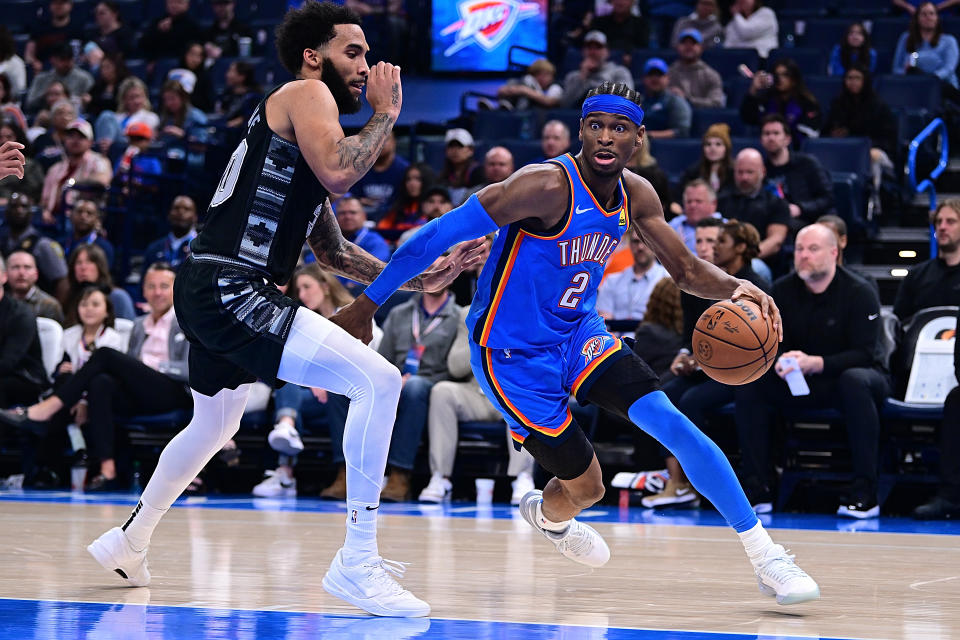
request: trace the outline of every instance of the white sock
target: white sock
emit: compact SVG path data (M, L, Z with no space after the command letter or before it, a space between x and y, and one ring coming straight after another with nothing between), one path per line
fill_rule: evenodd
M354 566L370 558L378 555L377 537L377 510L380 505L350 500L347 504L346 534L342 554L344 564L348 566Z
M755 526L745 532L737 533L752 564L756 567L763 559L766 553L774 544L774 542L758 520Z
M162 517L169 509L159 509L149 505L141 498L128 520L122 527L132 548L136 551L140 551L146 548L149 544L152 533Z
M557 533L562 533L566 531L570 524L570 520L559 522L552 521L544 517L542 510L542 500L537 504L536 511L536 521L540 527L549 531Z

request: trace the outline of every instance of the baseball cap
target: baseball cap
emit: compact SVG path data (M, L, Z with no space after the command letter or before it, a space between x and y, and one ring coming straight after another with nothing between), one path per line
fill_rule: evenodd
M149 125L144 122L133 122L127 126L124 132L128 138L134 137L143 138L149 140L153 139L153 132Z
M599 43L600 45L605 46L607 45L607 37L602 31L596 30L591 31L587 32L584 38L584 44L591 42Z
M445 145L455 141L466 147L466 146L471 147L475 146L474 140L471 134L466 130L462 128L455 128L447 131L445 135Z
M94 140L94 135L92 127L88 121L78 118L69 123L65 130L66 131L76 130L89 140Z
M703 40L701 32L697 29L693 28L689 28L680 32L678 36L678 42L686 38L690 38L699 44L702 44Z
M664 74L668 73L668 66L664 60L660 58L650 58L645 64L643 68L643 75L647 75L653 72L658 72Z

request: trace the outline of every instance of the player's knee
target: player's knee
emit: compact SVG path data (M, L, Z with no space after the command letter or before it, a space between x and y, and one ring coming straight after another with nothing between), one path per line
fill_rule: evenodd
M605 494L605 488L602 481L602 478L584 477L582 482L578 482L575 486L572 491L569 491L571 501L579 508L584 509L589 507L601 501Z
M371 359L368 365L364 367L369 388L363 388L363 394L375 394L394 397L399 397L402 386L402 379L398 369L381 357Z

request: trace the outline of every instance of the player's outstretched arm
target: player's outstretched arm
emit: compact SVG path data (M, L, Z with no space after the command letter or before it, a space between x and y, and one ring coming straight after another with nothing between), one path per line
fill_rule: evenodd
M304 158L322 184L332 193L344 194L373 166L399 115L402 101L400 68L381 61L371 68L367 80L367 99L375 113L359 133L346 137L339 123L340 114L333 97L325 84L316 80L299 81L287 100L289 119Z
M371 284L382 271L386 264L360 247L344 238L328 200L326 200L307 241L319 264L332 272L363 284ZM423 273L408 280L399 288L411 291L433 291L442 290L454 280L462 270L476 263L482 253L478 248L482 243L462 243L450 255L437 260Z
M758 304L764 317L771 314L782 341L782 330L779 311L772 297L748 281L733 277L712 264L693 255L677 233L666 223L658 196L647 181L630 173L627 182L631 190L632 202L631 218L637 231L683 291L702 298L715 300L749 298Z

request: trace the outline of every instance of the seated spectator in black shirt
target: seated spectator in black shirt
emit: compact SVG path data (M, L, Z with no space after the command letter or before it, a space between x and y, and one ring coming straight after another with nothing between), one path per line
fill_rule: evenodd
M28 305L17 300L12 296L5 295L4 286L7 281L7 272L4 260L0 257L0 408L31 404L35 402L41 392L48 386L46 373L44 369L35 315Z
M39 275L35 258L28 251L16 250L7 257L7 284L10 294L16 299L30 306L36 316L50 318L62 325L64 321L64 315L60 303L52 296L36 287Z
M154 21L144 32L140 41L140 48L148 60L153 61L162 58L178 58L183 52L186 44L200 40L202 35L200 28L195 21L189 14L190 0L166 0L166 15Z
M799 149L803 141L808 137L818 137L822 122L821 108L815 97L806 87L799 67L793 59L786 58L777 61L773 66L773 75L763 71L756 72L749 90L740 106L740 114L743 121L752 125L759 125L764 115L778 113L784 116L789 126L794 149Z
M123 54L115 53L106 55L101 62L95 77L95 82L90 91L91 98L86 108L89 115L94 118L104 111L116 109L117 103L117 94L120 84L129 74Z
M167 235L152 242L146 248L141 272L144 276L151 263L162 262L169 264L176 271L190 253L190 243L197 235L196 227L198 218L197 208L192 198L186 195L177 195L171 204L167 219L170 231Z
M26 44L24 52L24 62L33 67L34 73L39 73L50 56L53 49L60 45L69 45L72 40L80 40L83 36L83 25L72 18L73 0L50 0L43 15L29 31L30 37Z
M226 86L225 93L220 98L219 112L223 114L227 127L236 128L245 126L253 112L263 97L262 91L256 80L254 67L248 62L240 60L232 62L225 73Z
M693 330L700 316L714 302L683 293L681 299L683 323L682 348L674 357L669 370L670 378L664 377L663 390L682 413L702 430L708 423L708 415L734 400L734 388L715 381L702 372L691 354ZM759 251L760 235L752 225L732 220L725 222L708 217L697 229L697 255L737 278L749 280L765 291L769 291L769 285L749 266ZM676 458L668 453L664 459L671 478L663 492L643 499L645 507L660 507L699 502L698 497Z
M682 342L683 314L680 302L681 291L670 277L663 277L655 284L650 294L642 320L633 333L633 351L642 357L659 377L668 373L673 359Z
M624 53L624 64L629 66L631 50L649 47L649 22L641 16L633 13L633 9L636 4L636 0L610 0L612 10L609 14L596 17L590 25L590 30L597 30L602 32L606 35L609 48Z
M777 417L789 409L834 407L842 412L846 426L855 479L850 493L837 510L838 515L857 518L874 518L880 513L877 501L878 453L880 428L879 405L890 392L890 381L878 362L876 347L880 332L880 304L876 293L867 283L836 264L838 248L834 232L823 225L815 224L804 228L797 235L794 259L795 272L774 282L773 293L787 329L775 368L757 381L739 388L736 397L736 419L741 451L742 481L748 496L759 512L770 509L773 472L771 443ZM809 396L792 396L784 378L794 369L786 365L783 357L794 357L810 389Z
M900 284L894 306L894 312L903 324L907 323L917 311L926 308L947 305L960 305L960 199L950 198L940 202L932 218L938 249L938 256L915 265Z
M213 113L215 109L214 84L206 62L206 55L204 45L199 42L191 42L186 45L178 68L171 70L168 74L167 79L176 79L186 72L192 73L195 80L191 91L191 103L205 113Z
M34 202L29 196L15 191L10 197L5 212L6 227L0 230L0 253L6 256L19 249L27 251L33 255L38 265L40 277L39 282L41 289L53 295L61 302L65 301L69 288L67 277L67 267L62 247L55 241L42 235L31 223Z
M393 200L398 187L402 181L404 172L409 165L408 161L396 153L396 140L394 135L391 131L372 168L351 187L351 194L359 198L369 217L374 222L378 221L384 216Z
M943 413L943 420L940 432L940 470L941 484L937 494L928 502L917 507L913 512L912 517L923 520L955 518L960 517L960 386L953 388L948 394L944 402ZM960 339L955 339L954 364L954 375L960 381Z
M234 0L212 0L211 4L214 15L213 25L204 33L205 49L208 57L215 59L222 57L235 57L239 55L238 40L243 37L252 39L253 33L249 26L240 22L236 17L235 13L236 5Z
M95 27L88 31L85 38L87 42L94 42L106 56L119 54L125 57L131 56L134 52L134 33L128 26L123 24L117 4L112 0L102 0L95 5L94 13Z
M97 202L84 198L76 201L70 211L69 217L73 230L72 236L65 241L64 248L65 254L69 256L74 248L82 244L94 244L100 247L106 256L108 265L112 267L114 263L114 248L111 242L104 237L102 212Z
M791 228L798 229L816 221L820 216L834 213L834 199L831 178L817 159L811 155L790 150L791 139L787 122L781 114L773 113L764 117L761 132L761 144L767 155L765 166L768 181L772 184L778 194L787 202L791 218Z
M737 155L734 174L735 188L718 196L718 210L727 219L735 218L740 221L752 224L762 236L759 257L769 262L775 262L787 235L789 222L791 218L787 203L765 187L765 170L763 158L756 149L748 148L743 150Z

